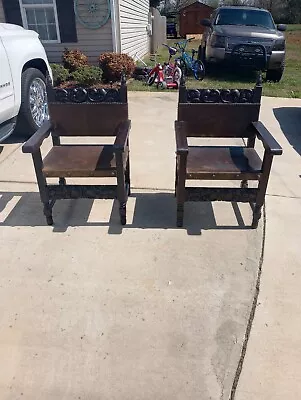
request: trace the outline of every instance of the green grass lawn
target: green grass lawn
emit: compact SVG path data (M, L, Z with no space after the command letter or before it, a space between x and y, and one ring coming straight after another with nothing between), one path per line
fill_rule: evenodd
M286 33L287 45L286 66L284 75L281 81L277 83L264 82L264 86L263 93L265 96L280 97L301 98L301 25L289 25ZM254 86L256 79L256 74L249 71L232 71L221 66L208 69L205 79L202 82L198 82L192 77L187 78L187 87L193 88L238 88L242 87L246 88ZM129 90L146 91L157 91L157 87L147 87L144 83L136 81L129 82ZM157 54L156 61L162 63L168 60L168 52L166 48L162 46L159 53ZM190 42L188 49L197 49L200 41ZM148 58L144 61L149 65L154 65L154 61ZM176 40L168 40L169 44L173 45Z

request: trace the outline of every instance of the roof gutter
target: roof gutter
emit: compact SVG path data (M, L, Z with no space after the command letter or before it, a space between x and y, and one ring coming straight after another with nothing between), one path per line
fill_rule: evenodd
M120 23L119 4L119 0L112 0L110 1L111 9L111 17L112 33L112 37L113 51L117 53L121 53L121 44L120 27Z

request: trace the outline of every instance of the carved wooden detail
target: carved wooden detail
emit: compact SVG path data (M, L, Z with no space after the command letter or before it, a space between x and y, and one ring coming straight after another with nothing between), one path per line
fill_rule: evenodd
M254 89L193 89L187 89L187 102L190 103L255 103L254 94Z
M118 103L122 102L121 92L120 89L116 89L112 88L108 89L100 88L102 89L93 88L89 88L78 87L74 88L65 88L67 89L57 88L53 89L52 99L51 97L50 101L54 102L63 103Z

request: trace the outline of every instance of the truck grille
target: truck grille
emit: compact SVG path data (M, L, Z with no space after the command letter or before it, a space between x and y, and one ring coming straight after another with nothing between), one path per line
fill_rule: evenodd
M227 49L228 51L232 51L236 45L241 44L262 45L266 48L267 55L268 54L269 56L272 52L272 51L274 44L274 40L261 38L257 38L237 37L231 37L227 38Z

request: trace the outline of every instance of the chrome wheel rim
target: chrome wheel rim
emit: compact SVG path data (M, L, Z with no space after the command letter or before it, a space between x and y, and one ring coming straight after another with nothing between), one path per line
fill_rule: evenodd
M29 93L29 101L31 114L34 121L37 126L41 127L45 120L49 120L49 118L46 87L45 82L40 78L35 78L30 86Z

